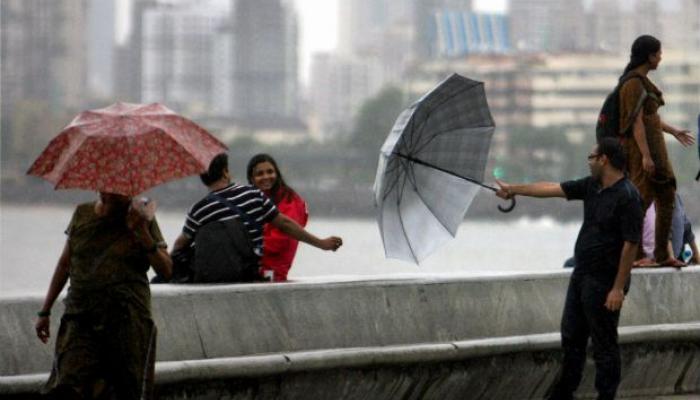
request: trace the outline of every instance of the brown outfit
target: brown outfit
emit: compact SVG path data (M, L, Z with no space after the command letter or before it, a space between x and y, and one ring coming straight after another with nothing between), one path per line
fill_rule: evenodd
M56 398L86 398L151 399L155 359L156 328L151 318L150 291L147 275L149 264L146 252L126 225L125 214L103 217L96 215L93 203L78 205L67 230L70 259L70 284L65 302L65 310L57 336L54 366L44 391ZM159 246L164 247L163 239L155 219L148 229Z
M660 117L657 110L665 104L660 90L646 77L632 70L626 77L636 75L637 77L626 80L620 90L620 110L621 132L632 129L637 115L635 112L640 104L643 115L643 123L650 154L655 166L655 171L653 175L646 174L642 166L642 155L632 132L624 141L624 147L627 158L627 165L630 179L640 191L645 211L655 200L656 212L655 245L654 256L657 261L664 261L670 258L667 247L670 231L675 197L676 181L665 143Z

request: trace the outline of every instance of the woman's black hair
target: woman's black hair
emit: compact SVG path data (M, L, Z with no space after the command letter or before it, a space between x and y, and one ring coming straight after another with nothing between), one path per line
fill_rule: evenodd
M605 155L609 161L612 167L616 169L621 171L625 171L626 165L626 159L623 148L618 139L609 137L601 139L598 143L598 147L597 150L598 154Z
M226 153L220 153L212 159L209 165L207 172L200 174L200 178L204 185L209 186L222 178L225 171L228 170L228 157Z
M641 35L633 43L631 49L630 60L621 76L624 76L632 70L648 62L649 56L656 54L661 48L661 42L656 38L650 35Z
M283 200L290 199L296 193L285 181L275 160L270 155L262 153L256 155L251 158L247 166L247 179L249 184L253 185L253 175L255 167L259 164L265 162L269 162L274 168L277 178L270 191L270 196L275 203L278 203Z

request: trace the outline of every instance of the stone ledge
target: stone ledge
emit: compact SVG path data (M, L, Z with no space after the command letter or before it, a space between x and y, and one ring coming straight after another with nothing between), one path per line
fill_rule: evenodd
M159 362L156 366L156 385L163 386L200 381L222 381L241 378L257 378L266 376L339 369L373 368L414 364L429 364L462 361L474 358L504 356L509 354L560 350L560 333L548 333L523 336L479 339L445 343L335 349L197 360ZM700 322L694 323L621 327L618 332L621 345L642 345L653 342L685 343L694 342L700 345ZM0 377L0 395L15 395L38 392L48 378L48 373ZM700 381L699 386L693 389L700 390ZM625 373L632 374L633 370Z

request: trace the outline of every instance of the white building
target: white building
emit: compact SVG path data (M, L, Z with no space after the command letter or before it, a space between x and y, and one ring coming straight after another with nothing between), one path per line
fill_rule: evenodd
M280 121L298 118L299 91L298 86L298 24L296 11L288 0L236 0L231 15L233 39L233 84L235 88L232 101L234 117L256 126L275 125Z
M425 92L453 71L484 82L492 113L497 125L503 128L511 126L562 127L562 132L571 134L574 140L576 135L593 135L600 109L606 97L613 89L628 60L625 56L596 53L578 53L525 57L471 57L467 59L438 61L426 65L422 70L418 79L407 87L414 98ZM700 106L700 53L691 54L670 50L665 53L660 69L651 73L650 77L663 92L666 105L660 109L661 116L672 125L693 128Z

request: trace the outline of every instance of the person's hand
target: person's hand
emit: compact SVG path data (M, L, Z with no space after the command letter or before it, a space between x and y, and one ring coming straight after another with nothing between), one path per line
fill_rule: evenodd
M508 200L514 197L515 195L512 191L512 185L509 184L505 182L498 180L496 180L496 182L499 187L499 188L496 192L496 196L500 197L500 198Z
M649 156L643 156L642 161L642 165L643 169L647 174L652 175L655 171L655 164L651 157Z
M694 254L688 261L688 265L696 265L700 264L700 255L696 254Z
M328 250L335 251L342 246L343 243L341 237L332 236L321 240L320 246L319 247L324 250Z
M695 142L695 138L694 138L689 130L686 130L676 129L672 134L683 146L688 147L694 144Z
M127 214L127 225L131 230L136 231L147 229L149 223L153 218L155 214L156 205L155 201L144 198L133 199Z
M616 311L621 310L624 299L624 294L623 290L613 288L608 294L606 299L605 306L608 310L612 311Z
M47 343L50 336L50 318L47 316L43 317L38 317L35 327L36 332L37 336L43 343Z

